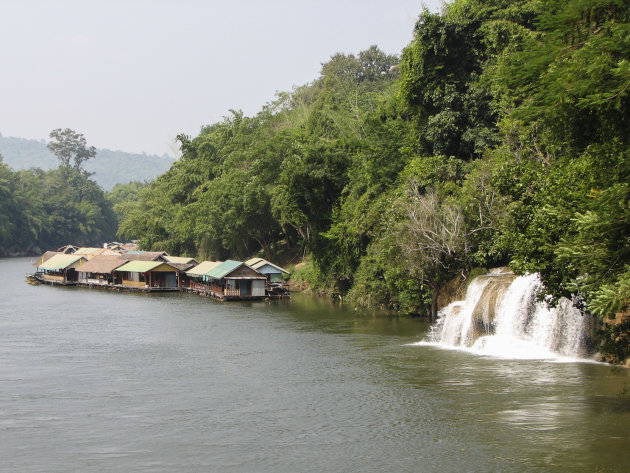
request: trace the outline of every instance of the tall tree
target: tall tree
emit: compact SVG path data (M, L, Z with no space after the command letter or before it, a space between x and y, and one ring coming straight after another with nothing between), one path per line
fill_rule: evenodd
M50 137L53 140L47 146L50 151L58 157L61 167L68 169L72 167L76 171L81 172L83 163L96 155L96 150L94 146L87 147L87 143L85 138L82 134L68 128L63 129L59 128L50 132Z

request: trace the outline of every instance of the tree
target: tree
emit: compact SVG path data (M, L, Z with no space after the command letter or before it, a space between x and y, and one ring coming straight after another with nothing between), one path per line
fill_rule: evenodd
M50 136L53 140L47 146L50 151L58 157L61 168L70 169L71 167L76 171L81 172L83 163L96 155L96 149L92 146L88 148L86 140L83 135L68 128L64 129L59 128L50 132Z
M15 228L12 212L15 203L14 190L14 179L12 171L3 161L2 155L0 155L0 201L3 203L0 207L0 247L11 241Z
M404 50L400 68L401 72L400 91L406 109L406 114L416 125L419 148L422 154L441 154L467 160L479 157L485 148L495 142L495 116L490 107L491 99L490 91L479 79L482 72L485 55L481 30L483 21L490 13L476 11L471 3L460 11L452 8L445 14L437 14L424 11L417 23L412 43Z

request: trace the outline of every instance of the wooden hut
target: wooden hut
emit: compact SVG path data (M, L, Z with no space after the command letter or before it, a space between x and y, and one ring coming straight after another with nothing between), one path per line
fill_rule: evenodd
M288 284L283 281L283 275L291 274L286 270L262 258L252 258L246 261L246 264L266 276L266 291L268 296L281 298L290 296Z
M167 256L169 255L163 257L169 264L177 268L181 272L179 273L180 279L180 288L188 288L190 285L190 278L186 272L199 264L195 258L189 257Z
M115 277L121 281L118 286L124 288L151 291L177 291L180 287L180 271L175 267L170 264L160 261L152 261L132 260L114 270Z
M263 299L265 296L265 284L266 278L264 275L242 262L232 260L228 260L213 268L202 277L210 283L210 290L209 295L223 300L252 299Z
M80 285L99 286L112 286L120 281L116 281L114 270L127 263L128 259L123 255L118 255L98 255L91 258L77 269L78 275L78 282Z
M47 251L39 257L32 265L36 267L40 266L46 261L52 257L58 254L63 254L63 253L55 251Z
M67 285L76 285L78 280L78 272L75 270L87 261L85 257L81 255L58 253L49 258L37 266L37 270L35 277L40 281L52 284Z
M252 258L244 262L249 266L254 269L266 276L269 283L283 283L283 274L290 274L288 271L262 258Z
M204 294L208 294L210 290L210 285L209 281L205 280L204 277L207 273L222 263L223 262L211 261L204 261L185 272L188 282L188 289L193 292Z

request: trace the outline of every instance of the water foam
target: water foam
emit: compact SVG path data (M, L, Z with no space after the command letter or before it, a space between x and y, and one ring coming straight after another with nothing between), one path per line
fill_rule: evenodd
M441 348L457 349L481 355L511 359L540 359L561 361L580 359L586 356L586 340L587 318L565 297L553 308L536 299L543 286L539 276L535 274L517 277L504 274L492 273L477 278L470 283L464 300L454 302L439 311L437 321L432 327L427 339L418 344L437 346ZM498 284L490 284L493 278L513 278L506 290ZM482 299L491 300L490 307L480 307Z

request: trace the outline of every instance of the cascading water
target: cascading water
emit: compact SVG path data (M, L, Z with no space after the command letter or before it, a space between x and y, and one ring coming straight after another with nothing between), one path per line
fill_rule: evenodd
M475 278L468 287L465 300L453 302L439 311L437 321L431 329L428 343L446 347L466 349L476 353L506 358L530 359L567 358L580 358L587 355L586 341L589 324L586 317L567 299L561 299L556 307L550 308L536 298L543 286L537 274L516 277L513 273L502 270L495 270L488 274Z

